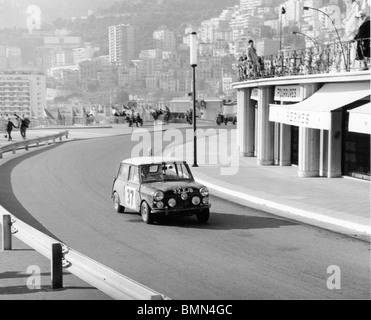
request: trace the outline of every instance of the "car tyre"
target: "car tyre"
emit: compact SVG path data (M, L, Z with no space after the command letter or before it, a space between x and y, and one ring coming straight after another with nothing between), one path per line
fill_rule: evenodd
M119 196L116 191L113 196L113 200L114 208L117 213L124 213L125 211L125 207L121 206L121 205Z
M147 224L153 224L154 220L153 215L151 212L150 208L147 202L145 201L143 201L141 205L141 214L143 221Z
M199 213L197 214L197 218L199 222L200 223L204 224L208 222L210 215L210 209L205 209L203 210Z

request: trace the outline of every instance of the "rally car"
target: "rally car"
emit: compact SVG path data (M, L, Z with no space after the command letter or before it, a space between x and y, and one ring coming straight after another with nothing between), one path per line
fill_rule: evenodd
M171 158L155 157L142 157L125 160L121 163L117 176L114 180L112 191L112 197L115 211L122 214L127 209L135 211L141 214L143 221L148 224L152 224L158 216L189 216L196 215L199 223L205 223L209 220L210 212L209 192L208 188L196 182L187 163L184 161Z

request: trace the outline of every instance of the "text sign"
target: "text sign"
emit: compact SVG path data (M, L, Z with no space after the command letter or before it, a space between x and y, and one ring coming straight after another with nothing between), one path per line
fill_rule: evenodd
M301 97L301 87L299 86L277 86L275 89L275 98L274 96L275 101L294 102L299 102L303 100Z
M269 118L270 121L290 125L309 128L327 130L331 130L331 112L325 112L311 111L301 110L293 108L276 105L270 105Z

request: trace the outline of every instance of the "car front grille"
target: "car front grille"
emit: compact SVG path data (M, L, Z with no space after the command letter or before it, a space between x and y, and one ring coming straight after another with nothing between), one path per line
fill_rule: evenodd
M177 203L175 208L182 208L180 209L186 208L195 207L192 202L192 198L195 196L198 196L201 200L202 202L202 196L198 193L192 192L194 193L188 193L188 198L187 200L183 200L181 199L181 195L179 194L174 195L173 193L170 195L166 194L164 200L165 206L168 206L168 201L172 198L176 200L176 204Z

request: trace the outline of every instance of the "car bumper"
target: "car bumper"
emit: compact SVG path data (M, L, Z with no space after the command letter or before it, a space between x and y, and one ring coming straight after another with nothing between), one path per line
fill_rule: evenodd
M199 213L203 210L211 208L211 207L210 203L209 205L204 205L195 207L183 208L167 208L159 209L155 208L151 210L152 213L157 215L170 216L190 216Z

